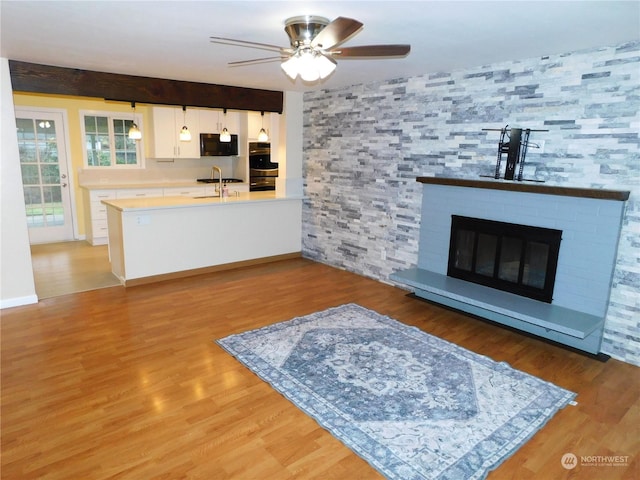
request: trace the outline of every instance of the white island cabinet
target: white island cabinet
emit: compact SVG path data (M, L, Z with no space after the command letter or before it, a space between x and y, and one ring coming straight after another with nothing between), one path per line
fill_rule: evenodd
M273 192L252 192L226 198L201 198L179 197L124 199L106 200L109 241L112 269L123 285L127 286L226 269L254 263L261 263L299 256L301 251L301 231L302 197L276 197Z

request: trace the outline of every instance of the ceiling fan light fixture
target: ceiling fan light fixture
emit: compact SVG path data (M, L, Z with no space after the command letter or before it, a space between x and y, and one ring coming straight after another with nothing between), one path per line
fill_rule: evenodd
M304 82L314 82L320 79L323 79L330 75L336 68L336 62L332 59L319 52L309 49L303 49L292 56L280 65L289 77L294 80L299 75Z
M336 66L336 62L332 59L324 55L319 54L316 59L316 64L320 78L323 79L329 76L335 70Z
M294 80L298 77L300 67L299 63L299 59L297 55L293 55L281 64L281 68L283 69L287 76Z
M320 78L320 74L317 65L317 58L312 51L308 50L301 53L300 58L300 66L299 73L302 80L308 82L312 82L316 81Z

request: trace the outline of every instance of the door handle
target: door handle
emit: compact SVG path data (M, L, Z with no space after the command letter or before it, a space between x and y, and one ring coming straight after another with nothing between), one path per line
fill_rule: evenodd
M67 186L67 183L64 183L60 186L65 187Z
M66 178L66 174L63 173L61 176L62 179L65 179Z

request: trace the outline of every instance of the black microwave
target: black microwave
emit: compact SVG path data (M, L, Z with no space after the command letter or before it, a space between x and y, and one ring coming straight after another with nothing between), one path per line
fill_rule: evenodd
M220 142L220 134L208 133L200 133L200 156L238 156L238 135L232 134L230 142Z

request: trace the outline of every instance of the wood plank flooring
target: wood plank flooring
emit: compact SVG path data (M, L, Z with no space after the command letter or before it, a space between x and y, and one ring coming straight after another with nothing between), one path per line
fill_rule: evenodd
M111 272L111 265L109 261L107 245L93 246L84 241L32 245L31 250L36 292L39 299L119 285L119 281Z
M1 479L27 479L382 479L380 474L214 343L215 339L345 303L354 302L579 393L577 406L562 409L545 427L487 478L492 479L639 479L638 464L640 411L639 368L612 359L605 363L409 297L401 289L307 260L298 259L129 288L115 287L44 299L39 304L2 310L1 323ZM628 456L624 466L579 466L569 471L560 466L565 452L578 456Z

